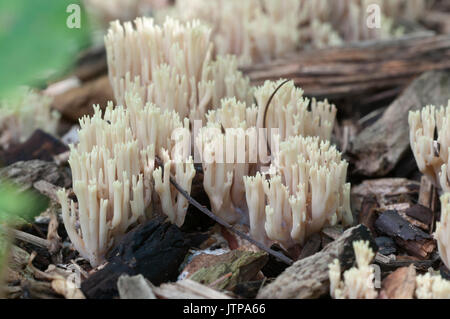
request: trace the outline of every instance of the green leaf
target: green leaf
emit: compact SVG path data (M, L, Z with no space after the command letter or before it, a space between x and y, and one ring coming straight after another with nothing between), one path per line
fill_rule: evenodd
M80 5L78 0L41 0L37 1L23 0L15 0L13 1L0 1L0 95L5 94L12 89L20 85L42 85L49 76L66 68L76 60L77 54L82 47L87 45L89 41L89 25L86 15L82 9L80 13L80 28L69 28L67 22L73 11L66 12L70 4Z
M0 224L16 224L19 222L28 221L32 221L34 217L38 215L48 207L48 199L30 190L24 191L19 190L15 185L4 181L0 181Z

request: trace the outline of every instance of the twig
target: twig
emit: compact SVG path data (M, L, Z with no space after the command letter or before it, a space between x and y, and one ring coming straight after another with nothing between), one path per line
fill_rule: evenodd
M0 225L0 231L4 232L9 234L16 239L32 244L38 247L49 249L50 245L51 245L50 241L19 230L8 228L5 227Z
M279 260L289 265L293 265L293 260L283 254L279 252L275 251L261 243L255 240L246 234L236 229L224 220L218 216L214 214L204 206L202 205L193 198L170 176L170 182L188 201L192 205L218 223L225 227L239 236L253 244L262 250L273 256ZM156 161L158 166L163 167L162 161L156 156Z

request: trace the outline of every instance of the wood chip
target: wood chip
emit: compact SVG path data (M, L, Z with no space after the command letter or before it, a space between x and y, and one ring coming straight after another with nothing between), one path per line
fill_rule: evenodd
M120 299L156 299L156 297L152 290L151 283L146 280L142 275L130 276L125 274L119 277L117 285Z
M232 298L214 289L210 288L195 281L189 279L185 279L174 283L166 283L154 288L153 290L156 296L160 298L167 299L229 299Z
M408 112L414 110L419 110L425 105L433 104L437 106L446 105L450 97L450 72L438 71L440 72L427 72L414 81L404 92L404 93L393 102L384 113L382 117L373 124L362 131L358 135L353 141L351 150L349 151L356 160L354 161L355 169L354 173L360 174L366 176L383 176L389 173L399 163L403 156L410 147L409 140Z
M335 258L339 259L340 263L344 270L353 266L355 259L352 244L354 240L368 240L376 252L376 245L367 227L363 225L359 225L345 231L340 238L331 243L321 251L307 258L297 261L289 267L271 283L261 289L258 295L259 299L305 299L318 298L323 295L329 293L329 283L328 266Z
M413 299L416 285L416 271L414 266L410 265L409 267L403 267L398 269L385 278L382 283L382 290L380 294L383 298L394 299Z

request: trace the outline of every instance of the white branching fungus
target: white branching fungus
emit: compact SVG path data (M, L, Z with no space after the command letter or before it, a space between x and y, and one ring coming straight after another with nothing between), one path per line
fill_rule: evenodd
M444 279L439 275L431 275L429 272L424 275L420 275L416 277L416 289L415 294L417 299L450 299L450 281Z
M84 258L88 259L93 266L99 265L107 252L113 244L115 239L123 235L133 223L146 220L151 199L151 182L143 176L153 172L154 158L154 148L150 146L144 150L139 150L137 141L131 139L131 131L121 129L122 116L116 117L117 122L111 117L111 121L103 119L98 106L91 122L87 118L81 119L80 142L78 147L71 146L71 150L69 162L72 170L73 187L77 200L76 204L72 199L69 206L69 198L64 188L57 193L62 207L62 213L65 227L72 242L76 248ZM110 115L115 112L109 107L107 113ZM123 109L118 108L118 112L124 114ZM98 140L105 143L96 144ZM108 129L102 130L106 125Z
M258 108L254 105L247 107L246 103L238 101L234 98L225 98L220 101L221 107L217 109L209 111L206 115L207 122L209 125L213 125L219 128L222 126L224 129L231 128L242 128L244 129L257 126L256 125L258 113Z
M56 135L57 126L60 116L58 112L51 109L51 98L43 95L28 88L22 88L14 95L7 99L0 101L0 144L5 148L12 144L23 142L31 136L36 129L40 129L52 135Z
M265 62L288 55L300 48L304 48L309 46L321 48L355 41L393 37L402 34L403 30L394 26L394 21L399 18L413 20L421 16L425 10L427 0L287 0L282 1L272 0L248 0L244 1L234 0L177 0L175 6L169 10L161 10L156 13L156 19L162 21L168 15L184 21L191 21L198 18L208 24L212 29L211 37L215 45L215 53L220 54L234 54L238 56L240 65L250 65L256 63ZM368 27L368 23L376 24L374 27Z
M299 32L297 28L299 21L299 0L286 0L281 2L270 0L248 0L244 1L234 0L219 0L215 1L201 0L177 0L175 10L169 13L184 21L199 19L206 22L211 27L213 32L212 36L217 54L234 54L238 56L239 64L246 65L253 63L268 61L294 51L299 43Z
M115 107L110 102L103 115L99 106L94 106L94 116L80 118L79 142L77 146L72 146L69 161L72 170L73 188L78 202L70 201L65 190L59 190L58 195L62 208L65 227L73 244L83 257L87 258L93 266L99 265L115 240L123 236L133 224L147 220L151 215L151 207L153 176L155 176L156 192L160 195L163 211L173 223L181 225L184 220L188 203L173 192L168 185L172 165L176 181L189 192L194 174L192 159L184 162L183 153L177 151L177 140L173 140L173 133L178 130L182 132L189 129L183 126L177 114L172 111L162 111L149 103L144 106L141 99L131 92L126 95L127 109L121 106ZM155 155L163 156L166 160L164 184L158 174L154 174ZM175 155L173 165L170 159L169 154Z
M316 47L320 47L338 44L342 42L348 42L394 37L403 33L403 29L394 27L394 19L408 19L413 20L422 15L426 6L426 0L338 0L334 1L322 0L297 0L301 2L300 9L300 27L301 43L311 44ZM379 20L379 27L368 27L368 23L376 24ZM374 11L379 8L379 12Z
M195 175L195 170L193 164L192 156L186 162L178 160L173 164L166 151L164 158L164 170L160 167L153 172L153 176L155 184L155 190L159 195L161 199L161 203L163 210L171 222L181 227L184 222L187 209L189 204L186 198L173 187L170 182L170 177L172 173L171 167L175 165L175 179L180 186L190 194L192 182Z
M237 68L237 62L234 56L218 57L216 61L211 59L213 45L210 39L211 29L197 20L183 24L168 17L162 26L157 26L151 18L142 17L130 22L121 23L117 21L112 23L105 40L110 81L112 85L116 100L120 104L124 103L125 92L131 89L138 92L144 102L152 102L165 110L175 110L181 118L189 117L192 121L196 119L202 120L207 111L219 103L223 97L234 96L239 100L246 102L251 102L252 96L249 81Z
M409 114L410 140L410 145L416 160L419 170L428 177L435 186L440 187L446 192L450 192L449 150L450 144L450 111L450 100L447 107L442 106L437 110L435 106L429 105L418 111L411 111ZM437 140L435 140L435 135L437 131Z
M327 100L318 102L314 99L311 101L303 96L303 89L295 87L294 82L290 81L282 86L277 92L269 105L264 124L264 117L267 103L275 90L284 80L275 81L266 81L262 86L255 88L255 96L258 107L257 128L278 128L281 142L291 136L301 135L306 136L318 136L323 140L328 140L331 136L337 110L334 104L329 104Z
M310 137L294 136L281 143L279 151L275 156L275 160L271 170L272 176L268 181L258 176L244 178L250 223L254 229L254 235L263 238L262 229L264 227L268 238L281 244L285 247L289 247L296 243L304 244L306 238L327 225L334 225L341 222L345 225L351 225L353 217L350 208L350 184L345 183L348 162L341 160L341 154L328 142L320 141L319 137ZM266 202L264 218L260 218L263 214L263 206Z
M353 245L356 261L356 266L344 272L342 280L340 263L338 259L335 259L329 266L330 292L332 298L339 299L374 299L379 295L374 286L374 281L375 277L374 270L370 265L371 262L375 254L369 246L369 242L365 241L354 241Z
M446 193L440 197L441 205L441 214L440 221L436 225L436 231L434 235L436 240L437 240L438 248L441 259L448 269L450 269L450 193Z
M252 128L246 129L242 127L238 128L227 128L224 133L215 123L209 125L200 129L195 141L197 149L201 151L201 157L204 175L203 186L210 200L213 212L225 220L230 223L234 223L245 220L245 192L243 180L244 176L249 175L252 164L249 159L250 150L249 152L250 145L249 140L256 139L256 128ZM245 128L245 120L243 125Z

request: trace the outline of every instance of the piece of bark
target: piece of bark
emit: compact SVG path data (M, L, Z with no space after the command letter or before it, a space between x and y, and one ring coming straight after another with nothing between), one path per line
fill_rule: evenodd
M59 202L59 200L56 194L57 192L60 188L44 180L40 180L34 183L33 184L33 188L37 190L37 191L51 199L51 200L55 202Z
M450 67L450 36L436 36L431 32L419 35L409 35L401 38L372 41L366 41L339 47L297 52L284 58L261 64L255 64L241 69L248 75L253 85L260 85L266 80L277 80L281 78L288 78L294 80L295 84L301 87L308 96L335 98L349 97L353 98L357 95L362 95L375 92L379 94L391 91L394 97L396 93L395 89L405 88L414 77L431 70L442 70Z
M299 256L298 259L303 259L313 255L319 251L321 244L321 237L320 235L316 233L311 236L307 241L303 247Z
M383 271L394 271L399 268L403 267L407 267L412 265L418 270L426 272L430 267L433 268L439 263L439 255L436 253L432 253L428 260L421 260L418 258L405 258L411 256L392 256L394 255L387 256L377 253L375 258L375 262L379 265Z
M153 292L151 285L142 275L130 276L125 274L120 276L117 283L120 299L157 299Z
M378 211L379 206L375 195L367 195L363 200L361 207L361 211L358 219L359 223L364 225L370 229L373 235L375 232L374 224L378 216Z
M10 165L16 162L23 161L38 160L49 161L53 161L53 157L69 150L68 146L63 143L59 140L51 135L39 129L37 129L25 142L11 147L1 155L0 162L6 165Z
M215 256L213 255L209 255L209 262L206 267L203 267L191 275L189 278L202 284L207 285L213 285L215 288L220 289L233 290L238 283L249 281L256 276L265 264L267 263L268 257L267 253L263 252L257 252L234 250L226 254ZM218 280L222 278L224 280Z
M355 258L352 243L358 240L367 240L374 251L378 250L368 228L363 225L359 225L345 231L337 240L329 244L321 251L307 258L297 261L289 267L271 283L261 289L257 297L263 299L305 299L318 298L323 295L329 293L329 282L328 267L337 257L344 271L354 265Z
M430 208L432 207L433 195L433 185L427 176L422 176L421 179L419 196L418 203L426 207Z
M421 23L422 23L429 29L431 29L436 31L440 34L450 34L450 14L449 12L445 12L434 10L427 10L421 18Z
M418 204L408 208L405 212L405 214L410 217L415 219L424 224L429 228L433 221L433 212L427 207Z
M409 208L408 206L405 210L404 206L403 209L398 209L398 208L394 206L392 209L387 209L390 210L396 210L399 214L399 215L410 223L414 226L423 230L427 232L429 232L429 225L407 214L407 210L408 212L413 206L412 206L408 203Z
M269 254L269 258L266 264L262 269L262 273L267 277L272 278L276 277L282 273L288 266L287 264L279 260L273 256ZM277 244L273 244L270 248L281 253L285 253L283 249L278 245Z
M428 72L424 74L417 79L405 90L403 94L392 103L384 113L382 117L372 125L360 132L353 142L350 152L354 161L355 168L354 173L373 177L386 175L397 165L410 146L409 143L409 134L408 115L409 111L418 110L427 105L432 104L437 106L446 105L450 97L450 72L437 71L435 72Z
M415 227L403 218L395 211L384 211L380 216L375 223L376 229L380 232L394 238L400 238L404 240L414 241L421 239L429 239L432 237L430 235Z
M382 285L382 290L380 295L388 299L413 299L416 285L416 271L413 265L408 266L410 267L403 267L398 269L389 275L383 280Z
M0 179L5 178L14 183L21 186L22 190L31 189L35 183L42 180L54 185L61 187L69 187L72 183L70 170L66 168L57 166L55 163L38 160L33 160L29 161L21 161L0 169Z
M189 279L183 279L185 280L178 281L174 283L167 283L163 284L158 287L154 287L153 290L155 294L158 298L165 299L230 299L230 297L216 290Z
M99 104L102 109L104 109L108 101L114 101L114 95L107 75L103 75L103 76L85 83L80 87L74 88L54 97L52 105L54 108L61 112L64 118L72 122L77 123L79 118L85 115L92 115L94 111L93 109L93 105Z
M325 235L334 241L335 240L339 238L342 235L343 231L344 231L342 226L340 225L334 225L336 226L331 226L325 227L321 230L321 234Z
M383 255L387 255L394 254L398 251L397 250L394 240L389 237L382 236L375 238L375 240L379 248L378 252Z
M387 235L394 239L398 245L404 249L410 254L419 258L426 259L433 251L435 247L435 242L431 236L413 225L403 218L395 211L387 211L382 213L375 223L376 230L380 233Z
M263 285L264 284L266 279L265 278L261 280L259 280L240 283L234 288L233 292L238 296L242 298L249 299L255 299L260 289Z
M443 278L447 280L450 280L450 271L443 263L440 268L440 273L442 277Z
M404 178L380 178L382 179L366 180L358 185L352 187L351 193L352 205L352 209L356 211L361 211L362 201L368 196L375 196L378 204L381 207L394 203L400 202L400 198L406 198L411 196L415 196L419 193L420 183Z
M118 278L123 274L134 275L141 274L148 280L156 285L168 281L177 279L178 273L178 269L185 257L190 247L195 246L205 239L204 236L195 236L186 234L180 231L178 227L170 223L158 219L152 220L136 228L128 233L115 248L111 250L107 257L108 262L105 267L99 270L85 280L81 285L81 289L87 298L98 299L105 299L118 297L117 282Z

